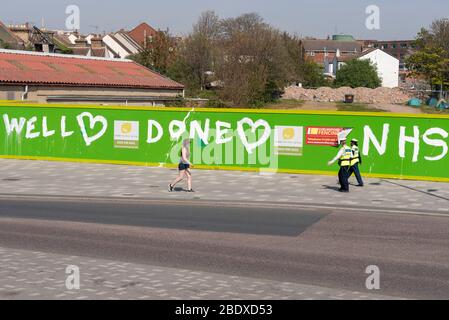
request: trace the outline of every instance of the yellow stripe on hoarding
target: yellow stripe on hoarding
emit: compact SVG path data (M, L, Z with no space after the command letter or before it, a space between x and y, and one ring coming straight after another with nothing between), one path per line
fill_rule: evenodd
M323 115L352 116L380 117L405 118L439 119L449 119L449 115L429 114L412 114L398 113L376 112L357 112L335 111L309 110L291 110L271 109L225 108L195 108L195 112L235 113L275 114L286 114L309 115ZM16 106L45 108L64 108L87 109L132 110L178 112L176 111L187 112L192 111L192 108L178 107L150 107L128 106L113 106L82 104L49 104L29 103L6 101L0 101L0 107Z

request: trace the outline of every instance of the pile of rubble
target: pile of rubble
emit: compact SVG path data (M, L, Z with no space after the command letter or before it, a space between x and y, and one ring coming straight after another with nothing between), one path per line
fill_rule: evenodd
M322 87L315 89L306 89L296 86L290 86L285 89L285 92L282 97L284 99L291 99L307 101L328 102L335 102L344 101L345 95L350 94L354 95L354 101L361 103L392 104L404 104L408 102L411 96L404 91L398 88L391 89L389 88L378 88L374 89L366 88L356 88L344 87L338 88Z

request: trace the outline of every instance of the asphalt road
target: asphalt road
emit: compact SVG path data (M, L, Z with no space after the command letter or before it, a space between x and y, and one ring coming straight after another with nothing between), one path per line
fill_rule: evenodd
M0 198L0 246L132 262L299 283L339 289L365 291L366 266L377 265L381 271L381 288L378 294L409 298L449 299L449 217L382 211L345 212L343 207L338 209L267 204L248 204L190 201L97 199L92 200L53 198L4 198Z

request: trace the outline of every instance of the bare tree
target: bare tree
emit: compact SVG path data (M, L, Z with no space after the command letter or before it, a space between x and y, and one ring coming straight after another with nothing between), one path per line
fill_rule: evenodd
M211 80L218 80L220 86L212 92L222 101L229 101L238 106L249 105L255 105L273 100L279 97L286 85L305 79L304 73L319 73L316 68L303 67L299 38L283 33L267 24L258 14L252 13L244 14L235 18L221 19L212 11L207 11L202 14L193 28L192 33L187 36L178 47L177 54L175 62L170 69L169 76L185 84L192 94L198 94L198 90L203 90Z
M214 69L215 52L217 49L215 44L219 29L219 17L212 11L209 11L202 13L196 24L193 27L192 33L185 38L182 47L179 48L179 63L177 67L191 74L184 74L184 78L189 80L188 86L193 90L197 89L202 90L205 88L207 80L207 73Z
M218 16L214 11L204 11L200 16L197 22L193 27L193 34L202 35L206 39L212 41L217 38L219 30L219 26L220 20Z
M443 48L448 54L449 56L449 20L447 19L440 19L433 22L430 28L430 33L436 46Z
M260 102L265 102L273 99L288 81L289 75L289 66L291 61L279 31L266 24L261 17L253 13L233 18L226 19L221 22L220 43L220 56L217 68L217 75L225 84L221 92L223 99L230 100L238 105L253 104Z
M165 74L167 73L170 66L176 58L175 54L176 47L176 43L175 38L170 35L169 30L163 31L159 29L154 36L148 38L146 42L147 44L143 50L137 54L131 56L130 58L141 64L158 72Z

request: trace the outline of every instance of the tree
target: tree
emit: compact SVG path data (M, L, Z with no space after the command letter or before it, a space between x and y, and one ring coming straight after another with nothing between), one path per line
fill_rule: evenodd
M418 35L415 44L417 49L415 53L414 53L406 59L406 64L411 73L411 75L424 77L433 88L443 90L449 88L449 20L445 19L441 19L433 22L429 29L422 28Z
M326 79L323 73L323 68L319 65L313 61L305 60L300 64L301 70L302 83L304 87L312 88L316 88L326 86L331 86L331 80Z
M197 22L193 27L193 31L185 38L179 46L174 64L169 68L168 73L170 77L185 84L187 90L195 94L205 88L208 80L208 74L214 71L215 60L217 49L217 40L219 29L219 17L212 11L207 11L202 13Z
M441 91L442 90L449 85L449 60L446 56L446 52L440 47L429 46L421 49L406 59L407 66L412 75L425 77L429 84L433 87L440 86Z
M141 50L143 51L129 57L140 64L156 71L163 74L166 74L170 66L173 62L175 58L175 53L176 45L174 37L170 35L168 30L164 31L158 30L156 34L152 37L148 37L147 42L147 46Z
M449 19L437 19L430 25L428 29L424 28L418 33L415 43L420 50L428 46L437 47L442 48L445 52L449 52Z
M224 86L219 93L224 100L230 100L239 105L259 105L277 99L281 94L284 87L290 83L299 81L299 76L294 72L298 70L295 66L300 60L294 61L294 50L291 44L295 41L265 23L261 17L253 12L234 18L229 18L221 21L221 28L219 40L220 50L216 66L217 77L224 82ZM296 49L299 50L299 44Z
M336 87L348 86L354 88L359 87L376 88L381 86L381 80L378 75L377 71L377 67L369 60L362 60L354 59L349 61L337 71L335 83Z
M322 67L316 63L310 60L304 58L301 46L301 40L298 36L289 34L285 32L282 35L283 46L284 46L289 58L287 62L286 73L289 83L302 83L303 86L312 88L330 85L330 81L325 78L323 72Z
M11 49L11 45L9 43L5 42L1 39L0 40L0 48L7 49Z
M323 78L316 67L302 61L302 54L299 38L278 30L269 25L258 15L254 13L244 14L235 18L221 19L212 11L208 11L201 14L191 33L178 44L174 60L168 67L166 75L184 84L188 95L214 97L224 102L239 106L250 105L256 106L277 99L287 85L299 82L306 82L314 85L322 82ZM211 90L204 90L213 81L221 85Z

